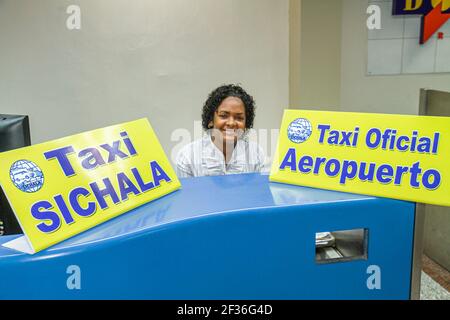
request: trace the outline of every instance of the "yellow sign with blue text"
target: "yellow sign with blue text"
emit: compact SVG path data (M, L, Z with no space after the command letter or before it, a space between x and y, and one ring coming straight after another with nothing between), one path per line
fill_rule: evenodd
M4 246L32 254L48 247L155 199L159 198L180 188L180 183L147 119L133 121L7 152L0 153L0 183L24 232L24 236L4 244Z
M270 181L362 194L370 195L445 206L450 206L450 166L448 165L450 157L450 117L417 116L299 110L286 110L283 117L278 144L270 175Z

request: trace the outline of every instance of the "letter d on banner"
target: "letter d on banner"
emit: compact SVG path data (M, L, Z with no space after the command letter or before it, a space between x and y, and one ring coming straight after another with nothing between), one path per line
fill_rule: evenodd
M423 2L423 0L406 0L405 2L405 6L404 10L409 11L413 11L418 9L422 6Z

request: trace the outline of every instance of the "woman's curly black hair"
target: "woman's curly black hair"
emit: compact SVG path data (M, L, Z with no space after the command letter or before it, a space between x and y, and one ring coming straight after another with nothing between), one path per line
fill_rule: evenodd
M227 85L223 85L217 88L210 93L203 107L202 114L202 126L205 131L211 128L207 127L214 118L214 114L218 108L222 101L228 97L236 97L241 99L245 107L246 122L245 129L250 129L253 127L253 123L255 115L255 102L252 96L247 93L241 86L232 84Z

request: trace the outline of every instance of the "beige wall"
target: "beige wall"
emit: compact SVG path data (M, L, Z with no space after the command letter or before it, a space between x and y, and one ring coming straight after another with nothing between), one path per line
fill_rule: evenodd
M301 0L300 38L300 44L299 67L300 73L298 98L291 107L296 108L301 108L325 110L338 110L340 102L341 54L341 13L342 7L341 0ZM291 91L291 96L295 95Z
M367 30L366 25L368 0L343 0L342 33L341 94L341 110L346 111L409 114L418 114L420 88L426 88L446 91L450 90L450 74L433 74L386 76L366 76L367 62Z
M300 66L301 44L301 12L302 0L290 0L289 3L289 107L292 108L299 106L301 97L300 92L301 88L300 83L300 79L301 71Z
M279 128L283 108L288 107L288 44L288 0L225 0L221 1L201 0L95 0L41 0L1 0L0 5L0 113L29 114L31 119L32 141L36 143L143 117L149 118L169 156L173 147L189 141L171 140L173 130L184 128L193 134L195 120L200 120L201 107L210 91L221 84L238 82L255 97L257 105L256 128ZM66 28L67 6L77 3L81 8L81 31L70 31Z

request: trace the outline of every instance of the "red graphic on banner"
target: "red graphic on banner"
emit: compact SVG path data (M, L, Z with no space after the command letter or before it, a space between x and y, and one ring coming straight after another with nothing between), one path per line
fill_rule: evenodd
M423 44L427 42L431 38L435 32L437 32L444 23L450 18L450 14L446 14L442 13L442 3L439 3L435 8L426 15L422 17L422 29L420 43Z
M422 15L422 19L420 40L420 44L425 44L450 18L450 0L393 0L393 4L392 15ZM440 40L444 35L438 35Z

